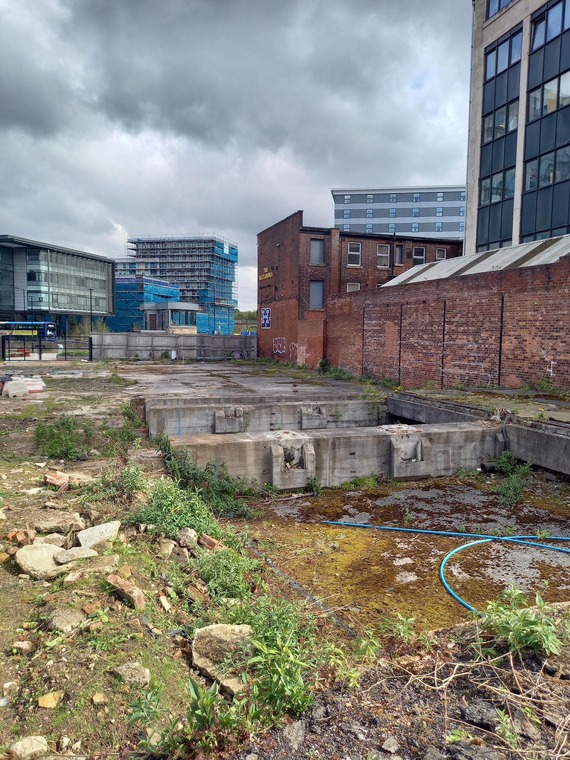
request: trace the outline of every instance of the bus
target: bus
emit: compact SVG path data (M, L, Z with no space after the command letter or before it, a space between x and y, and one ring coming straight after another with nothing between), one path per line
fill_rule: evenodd
M44 340L56 340L57 336L57 330L54 322L46 321L0 321L0 335L11 335L15 337L25 337L38 338Z

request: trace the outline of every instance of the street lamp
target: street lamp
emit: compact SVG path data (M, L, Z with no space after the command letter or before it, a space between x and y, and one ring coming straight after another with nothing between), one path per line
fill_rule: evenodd
M89 299L90 321L90 332L93 332L93 289L91 286L89 289Z

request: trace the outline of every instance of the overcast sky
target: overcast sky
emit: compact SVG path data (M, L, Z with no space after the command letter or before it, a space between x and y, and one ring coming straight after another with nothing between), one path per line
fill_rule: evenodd
M301 208L307 225L334 226L334 211L330 188L459 183L465 182L472 0L0 0L0 232L113 256L123 254L126 235L217 233L239 244L239 308L248 309L256 306L256 233Z

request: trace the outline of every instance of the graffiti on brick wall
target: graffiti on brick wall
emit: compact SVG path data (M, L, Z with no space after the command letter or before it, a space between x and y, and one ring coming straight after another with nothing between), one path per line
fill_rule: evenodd
M285 337L273 337L273 343L272 350L273 354L277 354L282 355L287 353L287 341Z
M546 371L546 375L551 378L554 376L554 366L558 363L554 359L554 354L545 350L541 348L540 350L544 360L547 364Z
M294 343L290 343L289 348L289 359L290 363L295 363L301 365L307 364L310 355L308 351L308 347L305 345L301 345Z
M307 345L298 344L293 342L289 343L285 337L279 336L281 337L274 337L272 343L272 349L273 355L287 356L289 363L306 364L308 361L310 356Z

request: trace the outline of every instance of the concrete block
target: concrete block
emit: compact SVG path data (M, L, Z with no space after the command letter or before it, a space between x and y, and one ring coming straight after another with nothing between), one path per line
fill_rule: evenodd
M315 461L315 453L313 443L305 442L298 448L285 447L281 444L271 445L272 467L272 482L275 488L282 490L297 490L305 487L309 478L314 477L316 472Z

